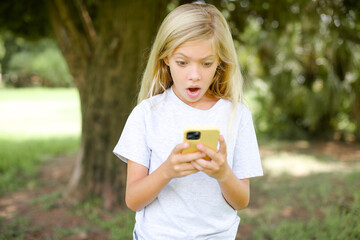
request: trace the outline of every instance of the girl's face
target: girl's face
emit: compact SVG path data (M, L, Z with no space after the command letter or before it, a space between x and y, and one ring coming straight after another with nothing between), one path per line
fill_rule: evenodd
M207 39L208 40L202 40L186 42L174 50L175 51L164 60L169 67L173 82L173 89L175 94L185 103L193 107L201 109L207 109L211 107L211 102L217 101L206 94L212 82L218 65L218 59L212 47L211 40Z

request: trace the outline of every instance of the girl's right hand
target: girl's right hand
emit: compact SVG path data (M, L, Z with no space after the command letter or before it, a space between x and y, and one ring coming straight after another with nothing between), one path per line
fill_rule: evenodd
M172 178L183 177L198 172L198 170L192 166L191 161L199 160L207 155L200 152L184 154L180 154L183 150L189 147L189 143L183 143L175 146L168 158L162 165L150 174L148 168L129 159L128 164L127 184L126 191L126 203L128 207L134 211L139 211L152 202L169 182Z
M193 174L198 172L198 171L191 163L191 161L197 160L205 157L206 155L205 153L197 152L185 154L181 154L183 150L189 147L189 143L185 142L186 143L182 143L175 146L168 158L164 163L164 165L166 177L170 179L175 178L182 177Z

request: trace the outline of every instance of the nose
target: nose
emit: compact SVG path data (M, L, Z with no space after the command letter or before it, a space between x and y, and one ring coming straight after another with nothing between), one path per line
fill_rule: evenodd
M199 67L200 66L194 65L189 69L188 75L188 79L192 81L199 81L201 79L201 75Z

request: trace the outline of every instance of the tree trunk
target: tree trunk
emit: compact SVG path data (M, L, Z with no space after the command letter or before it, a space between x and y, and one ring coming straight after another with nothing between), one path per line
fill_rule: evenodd
M166 12L166 4L163 0L149 1L125 1L109 0L97 2L90 8L94 11L89 13L81 0L70 1L60 0L49 0L48 5L51 21L58 44L66 60L80 94L82 121L82 135L79 156L69 186L68 196L74 196L82 198L102 195L106 209L117 205L124 206L124 198L126 174L126 165L116 158L112 152L128 116L136 102L135 97L139 89L139 81L156 31Z

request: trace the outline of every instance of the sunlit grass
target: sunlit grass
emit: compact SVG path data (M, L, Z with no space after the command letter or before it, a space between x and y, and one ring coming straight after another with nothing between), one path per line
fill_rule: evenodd
M295 153L291 153L283 151L281 151L274 155L263 158L263 166L268 175L275 176L279 176L284 174L291 175L297 177L303 176L307 176L311 174L321 173L342 172L349 172L353 171L357 169L360 170L360 162L350 163L342 162L338 161L334 161L329 157L329 161L325 161L321 158L319 156L313 155Z
M53 156L61 154L73 154L78 150L80 131L80 113L78 95L76 89L0 89L0 195L23 186L30 186L35 184L35 176L44 161L52 158Z
M0 89L0 135L18 138L46 136L73 135L79 135L80 131L80 107L78 97L77 89L45 89L39 88L37 89Z

